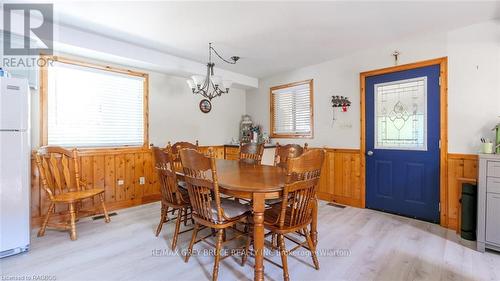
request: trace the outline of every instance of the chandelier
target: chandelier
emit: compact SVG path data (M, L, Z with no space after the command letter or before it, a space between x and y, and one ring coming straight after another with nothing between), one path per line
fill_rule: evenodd
M208 59L206 75L194 75L186 81L194 94L199 94L206 98L206 99L210 100L223 94L228 93L230 88L233 82L229 80L222 80L221 76L214 75L214 69L215 63L212 62L212 52L224 62L230 64L235 64L241 58L237 56L233 56L228 60L224 59L212 46L212 43L209 43L209 59Z

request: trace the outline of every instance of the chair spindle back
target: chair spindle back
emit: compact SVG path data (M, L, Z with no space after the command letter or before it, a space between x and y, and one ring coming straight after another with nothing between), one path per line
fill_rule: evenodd
M281 145L277 142L276 145L274 161L275 166L280 166L278 167L286 168L288 158L295 158L300 156L306 151L307 151L308 144L306 142L303 149L299 144L293 144Z
M58 146L45 146L40 148L39 148L36 154L36 161L42 182L42 186L47 193L50 199L53 200L56 195L72 191L80 191L82 188L80 180L78 158L78 154L76 149L70 151Z
M262 157L264 150L264 144L250 143L246 143L248 144L241 144L240 147L240 161L245 163L252 164L260 164L262 159Z
M175 167L175 168L180 170L182 169L180 157L179 152L183 149L190 149L199 150L199 147L198 140L196 140L195 144L188 142L183 141L177 142L172 145L170 144L172 143L168 142L167 149L170 147L171 152L173 159Z
M287 164L287 178L283 194L283 201L281 207L281 211L277 223L280 228L290 228L302 225L310 222L312 218L312 205L315 201L317 185L318 185L324 158L325 151L318 149L308 151L296 158L289 158Z
M182 197L178 189L176 172L174 169L174 164L169 146L164 150L154 146L152 148L154 155L155 164L155 168L157 169L160 182L160 188L162 199L167 205L172 205L176 206L183 203Z
M193 149L184 149L180 150L180 156L190 199L194 214L201 219L214 223L219 223L224 221L225 219L223 211L221 207L216 168L213 148L210 147L208 151L208 157L201 153ZM212 207L214 203L216 208L216 213L214 214Z

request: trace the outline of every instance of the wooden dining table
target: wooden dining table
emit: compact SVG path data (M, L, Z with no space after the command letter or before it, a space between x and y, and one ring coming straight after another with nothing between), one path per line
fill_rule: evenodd
M228 160L218 159L216 162L216 167L220 192L227 195L240 199L244 199L251 200L252 205L254 228L253 239L255 260L254 273L254 280L264 280L264 242L265 238L264 223L265 199L276 199L281 197L285 183L285 169L274 166L242 163L236 160ZM311 224L311 236L314 243L317 244L317 202L313 209L313 220ZM181 176L183 172L178 172Z

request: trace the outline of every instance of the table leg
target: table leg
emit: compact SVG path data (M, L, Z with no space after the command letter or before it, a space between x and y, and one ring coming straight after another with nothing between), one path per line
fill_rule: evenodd
M311 238L315 246L316 244L317 246L318 238L317 226L318 214L318 202L316 198L314 201L312 212L312 221L310 226L311 228Z
M264 279L264 268L263 264L264 250L264 224L265 198L265 194L261 193L253 193L253 205L254 237L255 266L254 269L254 280L259 281Z

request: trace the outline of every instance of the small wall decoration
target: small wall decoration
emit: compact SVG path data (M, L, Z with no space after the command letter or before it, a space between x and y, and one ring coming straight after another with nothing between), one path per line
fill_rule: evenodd
M395 50L392 54L392 55L394 58L394 65L397 66L399 62L399 60L400 52L397 50Z
M199 106L200 110L204 113L208 113L210 112L212 107L211 103L208 99L204 99L200 101Z
M333 113L333 121L331 122L335 122L336 118L336 110L334 109L338 108L341 108L341 111L346 113L349 106L350 108L351 102L348 97L342 96L332 96L331 103L332 103Z
M332 96L332 100L331 100L333 109L334 108L342 108L342 112L346 112L348 108L351 104L351 102L348 97L340 96Z

